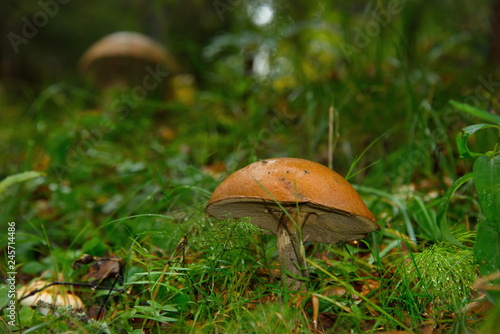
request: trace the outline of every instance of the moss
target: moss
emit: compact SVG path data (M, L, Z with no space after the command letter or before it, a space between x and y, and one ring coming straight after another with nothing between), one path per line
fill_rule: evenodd
M477 277L477 269L473 261L473 254L472 250L459 248L446 242L442 242L433 245L427 248L421 253L411 253L407 256L402 258L395 277L399 280L398 287L402 287L402 293L414 296L418 306L427 311L436 311L444 309L452 312L468 300L471 293L471 286L473 282Z

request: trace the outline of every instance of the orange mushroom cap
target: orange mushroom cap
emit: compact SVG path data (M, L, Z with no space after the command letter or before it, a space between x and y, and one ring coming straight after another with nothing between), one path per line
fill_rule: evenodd
M219 219L251 217L254 224L275 234L278 227L278 220L274 213L282 211L280 206L286 209L299 208L300 213L311 213L305 222L302 230L303 240L325 243L331 243L361 239L367 234L380 229L373 215L353 187L339 174L323 165L308 160L293 158L274 158L253 163L235 172L220 184L213 193L206 207L206 213Z

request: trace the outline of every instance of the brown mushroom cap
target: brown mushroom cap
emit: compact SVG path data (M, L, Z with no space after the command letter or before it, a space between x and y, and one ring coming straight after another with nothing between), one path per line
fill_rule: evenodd
M325 243L331 243L361 239L369 233L380 229L374 217L359 195L349 183L341 176L325 166L308 160L293 158L275 158L253 163L235 172L220 184L213 193L206 208L206 213L219 219L251 217L254 224L276 235L278 220L274 213L282 211L277 203L286 209L299 208L300 213L311 213L305 222L302 230L303 240Z
M179 72L180 68L179 64L164 47L149 37L137 32L120 31L105 36L93 44L81 57L78 65L81 72L87 76L91 75L95 77L95 81L102 86L108 85L108 81L115 79L107 77L119 75L126 77L127 73L134 72L140 72L143 76L147 74L143 69L149 64L161 64L174 73Z

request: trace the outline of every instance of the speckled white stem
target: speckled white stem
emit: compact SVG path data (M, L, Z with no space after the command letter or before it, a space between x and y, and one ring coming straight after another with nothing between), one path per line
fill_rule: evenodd
M300 289L308 276L306 266L305 258L301 251L302 244L301 231L303 224L307 218L307 214L296 214L294 210L289 210L290 216L294 218L295 222L285 213L282 213L280 217L277 232L277 246L281 270L281 275L283 287L288 290L300 290Z

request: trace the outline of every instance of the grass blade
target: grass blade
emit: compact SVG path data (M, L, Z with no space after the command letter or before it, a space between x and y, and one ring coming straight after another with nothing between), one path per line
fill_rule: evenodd
M9 187L15 184L33 179L38 177L45 176L45 173L34 171L26 171L28 172L24 172L8 176L5 179L0 182L0 194L7 190Z
M496 124L500 124L500 116L496 115L480 109L454 100L450 100L449 103L456 108L462 111L472 115L483 120Z

